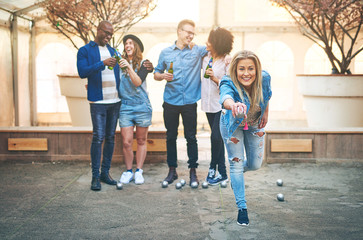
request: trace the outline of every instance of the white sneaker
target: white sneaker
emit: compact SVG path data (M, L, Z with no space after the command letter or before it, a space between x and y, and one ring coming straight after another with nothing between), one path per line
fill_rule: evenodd
M142 184L144 183L144 179L142 174L143 172L142 168L141 170L140 168L139 171L135 172L135 184Z
M129 182L133 180L133 173L128 171L126 171L122 173L120 180L120 182L124 184L128 184Z

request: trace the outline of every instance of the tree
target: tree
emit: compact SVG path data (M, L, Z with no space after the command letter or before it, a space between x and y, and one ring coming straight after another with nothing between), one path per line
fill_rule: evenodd
M358 55L363 49L363 47L356 46L359 40L361 27L363 22L363 0L269 0L277 6L284 8L292 17L298 25L303 35L307 37L323 49L328 57L333 69L333 73L350 73L349 66L354 57ZM333 49L334 45L338 47L341 57L334 54Z
M78 49L78 47L72 37L76 36L82 39L85 45L96 36L98 23L105 20L110 21L114 28L114 32L118 34L118 39L112 38L111 43L115 48L121 44L123 35L135 24L149 15L150 12L156 8L156 0L81 0L47 0L40 3L45 10L47 19L50 21L52 27L57 30L71 41L74 47Z

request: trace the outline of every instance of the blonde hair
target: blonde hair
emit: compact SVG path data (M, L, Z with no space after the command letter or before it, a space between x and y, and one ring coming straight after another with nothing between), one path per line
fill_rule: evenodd
M244 89L250 101L252 107L261 102L263 98L262 85L262 73L261 64L259 59L256 54L251 51L245 50L236 53L233 57L230 65L229 72L232 81L236 87L240 96L243 102L243 97L242 88ZM238 81L237 70L237 66L240 60L244 60L245 59L250 59L254 62L256 71L256 80L252 83L251 88L251 95L250 95L242 84Z
M195 23L191 20L187 19L185 19L179 22L177 27L177 31L180 29L182 29L184 25L190 25L194 27L195 27Z

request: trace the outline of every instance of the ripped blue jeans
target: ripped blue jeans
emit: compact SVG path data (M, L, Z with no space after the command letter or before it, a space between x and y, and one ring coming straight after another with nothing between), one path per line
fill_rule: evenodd
M231 185L235 196L236 202L238 209L247 209L245 194L244 172L247 171L256 170L260 168L262 164L264 151L264 138L265 134L264 129L259 129L257 125L253 126L249 126L249 130L243 130L243 126L239 126L233 134L231 138L226 138L227 134L222 134L228 129L222 124L220 125L221 131L228 155L228 158L230 166L230 171Z

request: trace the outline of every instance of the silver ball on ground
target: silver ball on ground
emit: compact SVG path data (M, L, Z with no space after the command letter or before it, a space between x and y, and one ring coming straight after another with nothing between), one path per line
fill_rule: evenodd
M204 189L208 188L208 182L204 181L202 184L202 188L206 188Z
M199 186L198 182L192 182L191 185L192 188L198 188L198 184Z
M220 185L222 188L226 188L227 186L227 181L222 181L220 184Z
M123 184L121 182L117 182L116 186L117 190L122 190L123 188Z
M282 193L278 193L280 194L277 194L277 200L280 201L284 201L284 195Z
M168 186L168 182L167 181L163 181L162 184L162 188L167 188Z
M276 183L278 187L279 186L282 186L283 184L283 183L282 179L277 179Z
M177 189L181 189L182 187L182 185L179 181L178 184L177 182L175 186L176 188Z
M184 179L181 179L180 182L182 185L183 186L185 186L186 182Z

